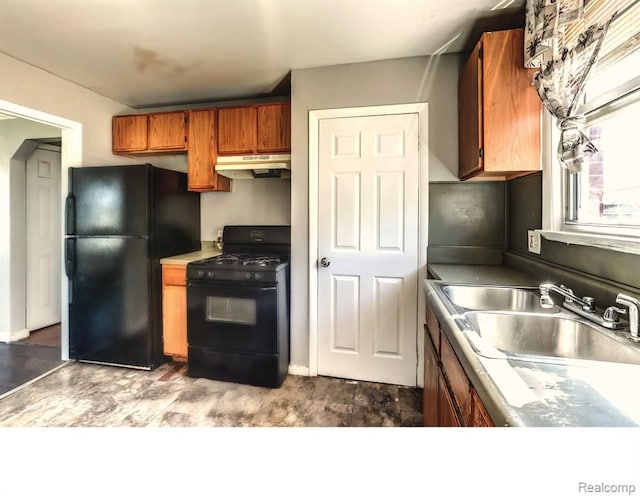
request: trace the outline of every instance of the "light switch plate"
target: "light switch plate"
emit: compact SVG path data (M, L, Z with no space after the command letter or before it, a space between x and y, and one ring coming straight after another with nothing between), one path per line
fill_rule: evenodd
M536 254L540 254L540 243L541 245L540 237L540 233L534 230L528 230L528 251Z

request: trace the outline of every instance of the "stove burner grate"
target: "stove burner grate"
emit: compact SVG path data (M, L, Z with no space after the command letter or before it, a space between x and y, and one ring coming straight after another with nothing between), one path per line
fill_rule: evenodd
M282 261L276 257L255 257L243 261L242 264L244 266L266 266L277 265Z

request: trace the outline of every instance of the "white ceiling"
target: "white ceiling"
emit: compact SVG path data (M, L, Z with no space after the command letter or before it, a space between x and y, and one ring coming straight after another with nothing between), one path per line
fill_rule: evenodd
M293 69L461 51L472 26L477 19L505 8L522 7L523 0L53 0L0 0L0 52L45 70L130 106L139 107L240 98L268 94Z

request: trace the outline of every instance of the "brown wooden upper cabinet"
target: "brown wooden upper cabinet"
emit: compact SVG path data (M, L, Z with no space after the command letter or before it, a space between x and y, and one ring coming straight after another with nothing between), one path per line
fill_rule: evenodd
M121 152L135 152L146 151L148 147L147 115L132 115L130 116L114 116L112 120L112 147L114 153Z
M255 105L218 108L218 155L231 155L277 153L289 153L291 148L290 142L291 122L290 102L276 102Z
M215 172L215 166L217 159L216 116L216 109L189 110L189 125L188 176L188 189L194 191L231 191L231 182L229 178L220 175Z
M121 116L114 116L112 122L112 143L113 153L141 154L183 151L187 151L187 133L188 129L187 114L184 110L174 112L168 112Z
M220 108L218 111L218 153L221 155L228 155L249 154L254 153L256 146L257 116L257 111L256 106L244 106L242 107L236 107Z
M289 102L284 103L262 104L257 106L257 153L286 152L290 152L291 146L291 111Z
M523 61L523 29L508 30L484 33L474 48L461 73L459 83L459 175L460 179L482 178L496 180L506 180L540 170L540 136L541 102L531 82L537 69L525 69Z

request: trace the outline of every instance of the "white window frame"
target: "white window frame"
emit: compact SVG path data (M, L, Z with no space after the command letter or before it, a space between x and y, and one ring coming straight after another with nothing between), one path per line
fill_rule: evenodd
M565 218L567 210L568 187L567 174L560 164L556 154L558 148L560 132L555 125L549 112L543 110L542 133L543 195L542 202L543 210L542 229L537 231L546 239L571 244L590 246L628 253L640 254L640 228L621 227L610 225L582 224L567 222ZM598 101L594 104L589 107L597 107ZM589 111L586 107L583 111Z
M566 175L555 155L557 148L559 133L555 132L550 115L545 115L543 119L543 158L542 229L537 230L541 236L548 240L577 245L591 246L616 251L635 254L640 254L640 237L623 235L618 233L624 232L624 228L618 228L610 226L576 225L565 222L566 200Z

